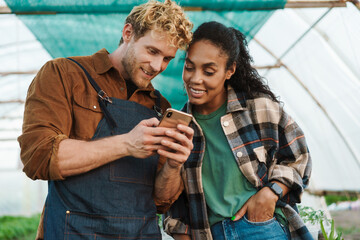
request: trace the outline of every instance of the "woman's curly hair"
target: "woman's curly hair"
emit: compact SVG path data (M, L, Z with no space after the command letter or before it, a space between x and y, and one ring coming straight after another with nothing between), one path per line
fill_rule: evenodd
M125 20L125 24L129 23L133 26L135 40L137 40L143 36L144 36L147 31L152 30L156 32L165 32L169 38L169 45L174 46L185 51L192 38L192 31L193 24L189 21L181 7L171 0L167 0L163 3L158 1L151 0L148 2L139 6L135 6ZM121 38L120 45L123 41Z
M247 42L245 36L239 31L231 27L227 27L219 22L212 21L201 24L193 34L193 39L189 47L196 42L201 40L205 40L210 42L221 49L222 52L227 55L228 59L226 68L229 69L235 61L236 65L236 70L228 82L237 92L245 92L250 98L254 98L259 93L263 93L271 97L272 100L279 102L278 100L270 89L267 84L265 84L262 78L258 73L256 69L251 66L252 58L249 54L247 47Z

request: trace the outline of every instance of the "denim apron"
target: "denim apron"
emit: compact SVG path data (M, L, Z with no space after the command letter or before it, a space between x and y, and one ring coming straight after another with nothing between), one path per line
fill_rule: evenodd
M69 177L62 181L48 181L48 194L45 205L44 222L44 236L45 240L64 239L144 239L161 239L161 235L156 214L156 208L152 195L158 160L158 154L145 159L140 159L132 157L124 157L86 173ZM142 120L154 117L160 118L159 110L160 102L159 92L155 91L158 96L155 111L137 103L119 99L107 97L83 67L75 61L70 59L79 65L85 72L89 80L99 95L99 102L105 116L99 123L92 140L114 135L127 133L135 127Z

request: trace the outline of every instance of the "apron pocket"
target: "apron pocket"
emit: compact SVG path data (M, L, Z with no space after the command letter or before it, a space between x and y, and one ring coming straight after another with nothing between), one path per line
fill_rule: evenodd
M99 215L74 212L66 213L64 236L65 234L65 239L77 240L78 239L100 239L127 238L131 239L146 238L157 238L161 235L157 223L157 217L155 216L150 218L143 216L121 216Z
M126 157L115 161L110 164L110 180L113 181L132 183L148 185L153 186L155 178L157 164L158 158L154 156L144 159L139 159L131 157Z

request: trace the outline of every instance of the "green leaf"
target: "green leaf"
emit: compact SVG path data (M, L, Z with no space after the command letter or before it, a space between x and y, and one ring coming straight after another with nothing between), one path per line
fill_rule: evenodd
M320 222L321 230L324 236L324 238L325 240L329 240L326 232L323 224L323 223L322 219Z
M331 223L331 229L329 239L334 240L335 231L334 226L334 220L332 220Z
M338 236L337 235L336 240L343 240L341 231Z

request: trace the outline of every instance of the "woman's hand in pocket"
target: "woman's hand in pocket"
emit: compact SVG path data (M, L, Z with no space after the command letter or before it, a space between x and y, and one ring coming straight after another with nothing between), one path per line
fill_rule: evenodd
M273 218L274 213L277 200L278 200L278 196L272 192L272 190L267 187L264 187L251 197L235 215L231 220L236 221L240 219L247 213L247 219L252 222L264 222Z

